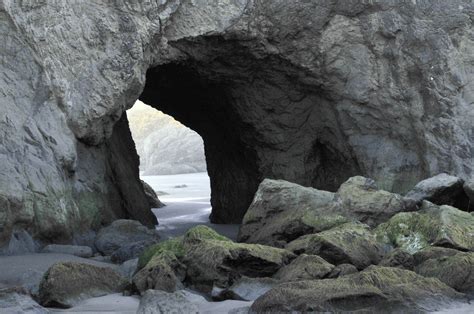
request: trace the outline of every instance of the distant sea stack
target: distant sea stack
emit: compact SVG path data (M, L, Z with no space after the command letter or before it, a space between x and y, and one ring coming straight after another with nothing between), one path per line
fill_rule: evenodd
M203 172L206 172L206 162L204 152L204 144L202 138L195 132L169 116L139 101L127 112L130 128L140 160L140 171L142 175L164 175Z

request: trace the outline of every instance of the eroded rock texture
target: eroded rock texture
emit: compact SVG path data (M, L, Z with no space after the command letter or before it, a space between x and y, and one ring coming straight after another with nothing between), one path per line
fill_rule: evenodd
M473 119L473 5L471 0L399 2L389 1L271 1L241 0L187 1L182 0L65 2L61 1L21 1L1 0L0 5L0 32L2 36L0 72L0 222L2 242L7 242L13 229L26 229L37 238L48 241L68 238L84 229L107 223L118 218L135 218L148 225L155 224L138 178L138 162L123 113L137 98L169 114L198 132L203 137L212 188L213 222L239 222L245 212L259 183L264 177L284 179L304 185L333 190L351 175L360 174L374 178L382 189L400 192L409 190L420 179L442 172L450 173L465 179L472 175Z

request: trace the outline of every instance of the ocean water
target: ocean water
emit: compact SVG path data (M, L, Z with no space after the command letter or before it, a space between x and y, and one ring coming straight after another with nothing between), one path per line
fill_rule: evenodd
M210 181L207 173L194 173L190 174L169 175L149 176L142 176L141 179L148 183L159 195L159 199L167 206L160 208L152 209L159 222L157 228L160 232L161 236L165 239L182 235L190 228L197 225L206 225L212 228L221 234L235 240L237 236L239 225L220 225L210 223L209 218L211 211L210 196L211 192L210 185Z

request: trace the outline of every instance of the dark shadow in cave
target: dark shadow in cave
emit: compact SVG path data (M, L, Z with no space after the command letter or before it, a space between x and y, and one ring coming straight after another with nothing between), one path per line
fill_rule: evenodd
M191 69L179 64L170 64L148 70L146 86L139 100L172 116L201 135L204 141L206 160L211 183L211 203L213 210L210 218L212 223L240 223L243 215L251 202L260 180L256 167L256 154L242 142L240 137L242 129L249 126L239 123L240 119L229 102L225 84L221 84L205 80Z

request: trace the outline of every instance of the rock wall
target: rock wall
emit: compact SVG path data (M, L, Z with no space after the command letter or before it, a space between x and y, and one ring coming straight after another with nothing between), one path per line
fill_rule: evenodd
M143 204L145 199L139 182L136 154L121 114L139 98L196 130L204 139L212 190L213 220L217 222L239 222L263 177L279 178L324 189L334 189L349 176L360 174L374 178L382 189L404 192L421 179L440 172L448 172L464 178L471 177L473 168L474 35L472 25L474 8L471 0L401 2L395 1L289 1L229 0L89 1L1 0L0 5L0 33L4 39L0 52L0 229L2 243L7 242L12 229L25 228L36 238L45 240L66 239L85 229L122 217L134 217L151 226L155 221Z

